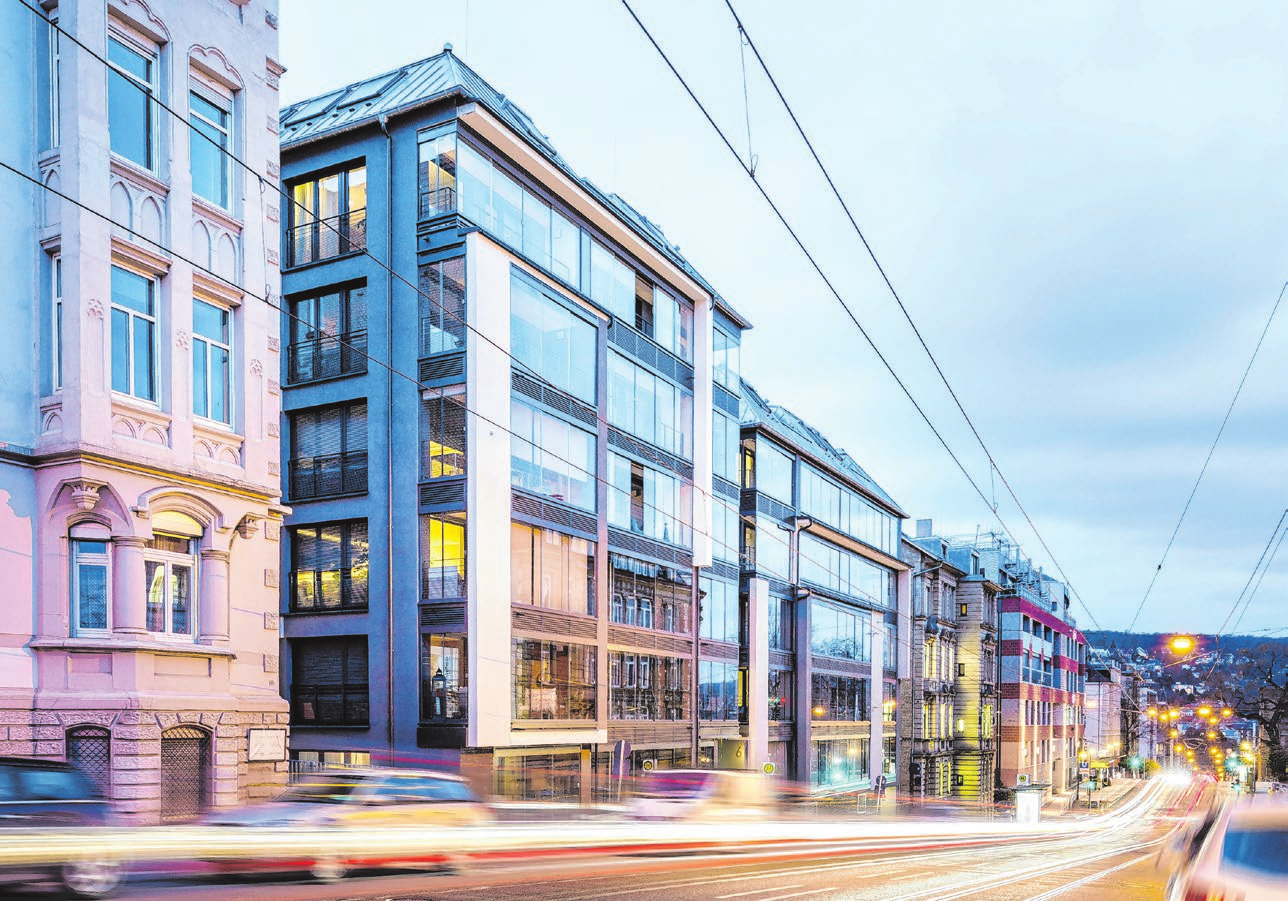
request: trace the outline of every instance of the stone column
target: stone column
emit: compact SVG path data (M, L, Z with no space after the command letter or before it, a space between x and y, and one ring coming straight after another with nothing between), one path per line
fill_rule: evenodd
M198 611L199 640L203 643L221 643L229 640L229 586L228 575L230 555L228 551L207 548L200 551L201 563L200 592L197 599Z
M147 635L145 613L146 609L147 587L145 580L143 552L146 543L144 538L133 536L121 536L113 539L112 570L112 611L113 631L118 634Z

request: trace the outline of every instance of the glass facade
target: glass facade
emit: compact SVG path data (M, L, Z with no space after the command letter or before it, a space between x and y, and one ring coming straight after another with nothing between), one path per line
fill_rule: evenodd
M699 718L703 720L720 721L735 721L740 719L745 702L745 693L743 686L745 679L745 670L740 670L736 662L701 660L699 664Z
M712 416L713 474L736 484L739 479L738 458L740 427L736 419L718 410L714 410Z
M789 505L793 503L793 457L776 445L762 437L757 437L755 441L754 452L754 464L748 472L750 483L744 483L743 488L754 488L758 491Z
M895 579L890 571L861 556L806 533L800 533L799 538L798 580L827 590L857 598L875 606L894 608Z
M667 543L684 547L691 547L692 484L673 474L659 470L615 453L609 453L609 504L608 521L610 526L644 535Z
M591 541L515 522L511 524L511 602L518 604L528 604L544 608L591 616L595 615L595 544Z
M596 509L596 435L514 397L511 403L511 482L513 486L592 512Z
M857 493L839 485L808 464L802 463L800 470L800 506L801 512L844 533L892 555L897 553L899 534L898 520Z
M418 272L419 310L419 353L421 357L464 349L466 332L466 293L464 256L421 265Z
M738 585L706 577L699 579L702 597L700 637L710 641L717 641L735 644L739 642L741 633L740 620L740 601Z
M596 327L580 317L540 289L531 281L515 272L511 280L511 352L517 363L550 384L592 405L596 403Z
M736 505L718 496L713 496L711 504L712 510L712 527L711 532L713 558L737 565L739 558L739 544L741 517Z
M795 672L790 669L770 668L769 673L768 684L769 706L768 717L769 721L785 722L794 720L794 686Z
M678 658L614 651L609 654L610 687L609 694L610 718L617 720L687 720L689 715L689 660Z
M594 720L596 716L597 692L597 650L594 646L517 637L513 642L514 652L513 704L512 715L515 720Z
M420 518L421 584L421 600L429 600L467 597L466 568L466 513L461 513L422 514Z
M422 481L466 475L467 466L467 417L465 385L439 389L426 389L423 393L420 428L420 464Z
M812 697L812 719L826 721L864 722L869 720L869 680L862 678L814 672L811 678Z
M616 351L609 354L609 400L608 421L613 425L647 442L690 461L693 455L693 393L638 365Z
M690 629L692 598L692 576L689 570L674 568L632 558L621 554L612 553L609 562L613 593L610 614L610 622L673 633L688 634Z
M468 718L467 637L463 634L421 634L421 721L464 720Z
M713 335L713 372L715 382L736 394L740 394L740 347L737 339L719 328L715 328Z
M810 784L817 787L834 789L849 785L866 782L870 779L869 764L869 738L842 738L811 742L810 765Z
M865 662L870 660L870 626L871 618L869 613L837 604L815 597L810 602L811 652L817 655Z

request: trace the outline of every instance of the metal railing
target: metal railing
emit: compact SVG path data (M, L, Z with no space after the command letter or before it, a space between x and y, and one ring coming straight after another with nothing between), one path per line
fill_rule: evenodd
M422 191L420 195L419 218L424 219L456 211L457 205L457 190L453 187L440 187L432 190Z
M312 570L294 571L290 573L292 589L291 602L291 612L312 612L349 609L364 610L368 608L367 570L363 568L359 579L355 581L352 569Z
M330 683L291 683L291 715L292 725L369 725L369 692L367 683L334 684Z
M366 209L361 208L323 219L315 219L292 226L288 231L286 267L294 267L351 253L365 251L367 244L367 234Z
M337 335L321 335L291 344L287 348L287 384L295 384L344 375L361 374L367 372L367 333L364 329Z
M292 499L299 500L366 492L368 484L368 453L364 451L296 458L289 461L290 492Z

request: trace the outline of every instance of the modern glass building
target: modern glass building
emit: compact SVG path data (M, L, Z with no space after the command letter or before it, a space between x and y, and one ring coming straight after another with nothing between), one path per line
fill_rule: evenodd
M633 767L688 765L704 754L697 730L712 680L698 645L712 625L698 613L708 583L706 609L737 610L736 550L713 553L713 497L737 501L738 346L748 325L685 260L659 229L626 202L579 177L523 112L447 50L434 57L292 106L281 113L282 178L294 201L283 213L283 470L290 515L283 550L284 671L297 765L372 762L457 765L504 796L585 799L607 786L614 748L626 751ZM713 490L713 463L723 475Z

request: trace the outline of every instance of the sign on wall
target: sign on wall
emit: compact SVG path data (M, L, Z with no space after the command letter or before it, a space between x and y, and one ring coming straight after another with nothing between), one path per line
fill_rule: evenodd
M252 762L259 761L282 761L286 759L286 731L281 729L249 729L248 734L248 760Z

